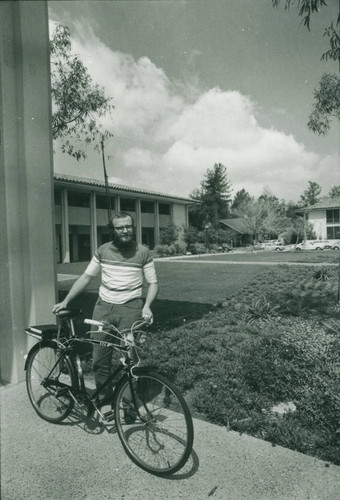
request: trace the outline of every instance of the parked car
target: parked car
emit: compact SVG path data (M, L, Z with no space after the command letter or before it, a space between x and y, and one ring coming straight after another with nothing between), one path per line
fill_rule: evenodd
M315 243L315 249L318 250L331 249L332 247L331 243L327 240L316 240Z
M333 248L328 240L308 240L298 244L295 246L295 250L321 250Z
M271 250L278 251L282 251L285 249L283 244L279 241L275 240L271 240L266 242L260 243L260 248L264 250L268 250L273 251Z
M315 241L309 240L296 244L295 249L296 251L309 250L315 250Z
M336 241L335 243L334 241L331 247L334 250L339 250L340 248L340 241Z

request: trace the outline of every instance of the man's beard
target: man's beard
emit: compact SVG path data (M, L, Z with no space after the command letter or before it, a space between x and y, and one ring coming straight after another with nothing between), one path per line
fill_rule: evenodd
M132 247L135 243L135 231L133 228L133 232L129 233L130 238L127 242L122 239L122 235L117 234L114 230L113 233L112 240L115 246L120 250L126 250Z

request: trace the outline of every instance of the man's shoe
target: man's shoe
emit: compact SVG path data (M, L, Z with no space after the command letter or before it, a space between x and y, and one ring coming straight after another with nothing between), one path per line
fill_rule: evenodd
M132 404L129 406L127 406L123 408L124 416L124 420L126 424L132 424L136 421L137 415L136 411L132 405Z

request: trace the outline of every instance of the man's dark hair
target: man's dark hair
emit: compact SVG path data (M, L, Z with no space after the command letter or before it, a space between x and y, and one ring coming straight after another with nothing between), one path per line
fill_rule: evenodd
M113 220L115 219L119 219L123 218L130 217L132 222L132 225L135 226L134 220L133 216L129 213L127 212L122 211L118 212L114 212L111 217L110 224L109 226L112 231L114 229Z

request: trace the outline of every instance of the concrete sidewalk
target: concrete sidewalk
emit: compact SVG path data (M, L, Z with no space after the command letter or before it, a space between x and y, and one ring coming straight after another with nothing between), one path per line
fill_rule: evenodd
M228 432L223 428L195 419L195 434L194 451L185 468L170 478L158 478L143 471L133 464L124 453L117 434L98 427L90 429L73 413L62 425L49 424L36 415L28 400L25 383L0 388L1 409L1 500L103 500L107 499L120 500L189 499L248 500L340 500L340 468L301 454L245 435L241 436L234 432Z

